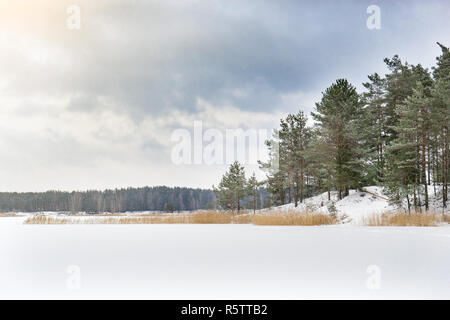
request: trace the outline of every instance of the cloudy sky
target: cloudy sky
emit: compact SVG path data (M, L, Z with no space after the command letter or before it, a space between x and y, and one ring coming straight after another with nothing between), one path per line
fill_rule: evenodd
M450 46L450 4L446 0L416 1L347 1L181 0L148 1L140 0L0 0L0 161L0 191L38 191L50 189L64 190L154 185L209 187L216 183L227 166L221 165L191 164L176 165L170 156L175 143L171 138L173 131L182 128L192 131L194 121L202 121L204 128L213 128L223 132L227 129L270 129L276 127L280 117L300 109L309 113L325 88L338 78L347 77L359 90L367 75L374 72L385 73L383 58L398 54L406 61L432 67L439 51L436 40ZM369 30L366 25L368 5L378 5L381 11L381 29ZM248 165L248 172L257 171L257 166ZM73 5L80 9L80 20L73 9Z

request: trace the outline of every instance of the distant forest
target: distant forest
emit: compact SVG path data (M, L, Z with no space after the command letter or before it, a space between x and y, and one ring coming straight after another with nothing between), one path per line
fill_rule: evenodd
M21 193L13 192L0 192L0 212L61 212L74 213L78 212L97 213L109 212L114 213L140 211L161 211L165 212L188 211L203 209L213 209L220 208L215 194L212 190L181 187L156 186L157 187L129 188L99 191L95 190L66 192L62 191L32 192ZM254 204L259 208L271 206L270 194L263 188L259 188L257 192L258 196ZM242 207L248 209L253 208L253 198L247 197L242 200Z
M216 198L214 192L210 190L175 187L158 186L155 187L130 188L100 191L76 191L72 192L52 191L34 193L30 192L26 193L0 193L0 211L7 212L40 212L44 211L63 212L86 212L90 213L111 212L142 211L179 211L203 209L215 207L215 202Z

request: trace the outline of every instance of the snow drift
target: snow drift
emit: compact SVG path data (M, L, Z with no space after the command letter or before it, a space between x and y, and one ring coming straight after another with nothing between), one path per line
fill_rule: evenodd
M383 192L383 188L379 186L364 187L362 191L350 190L349 195L339 200L337 191L332 191L330 195L329 201L327 192L306 199L296 207L291 203L273 208L282 211L295 211L302 212L306 211L317 212L332 214L334 205L336 215L345 221L354 224L361 224L364 218L374 214L381 214L390 211L400 209L390 203L387 195ZM429 188L430 208L438 211L442 211L442 206L439 200L439 191L435 196L433 188Z

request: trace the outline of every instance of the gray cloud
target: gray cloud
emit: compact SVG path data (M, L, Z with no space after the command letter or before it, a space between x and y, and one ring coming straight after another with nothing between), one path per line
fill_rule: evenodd
M30 163L43 172L50 170L51 159L69 170L78 166L95 176L94 167L120 168L125 172L137 172L142 165L150 167L168 161L170 133L173 128L189 126L194 119L206 121L208 126L231 124L233 114L240 114L239 125L268 126L267 115L273 114L273 123L277 122L280 114L297 111L299 107L310 112L321 92L337 78L345 77L360 88L367 75L374 72L383 73L383 58L398 54L413 63L423 62L425 66L431 66L439 52L436 41L446 42L450 25L448 2L444 1L293 1L234 0L220 1L155 1L83 0L75 1L37 0L33 2L18 0L12 4L0 5L0 72L0 125L0 142L12 149L11 154L0 158L0 166L26 168ZM82 8L82 28L78 31L70 31L65 27L66 7L77 2ZM366 8L373 3L381 7L382 29L370 31L366 27ZM209 186L212 182L206 175L198 180L198 185ZM24 177L23 183L10 184L24 188L33 184ZM213 116L214 110L226 119L222 123ZM182 185L187 184L181 175L173 182ZM30 150L30 156L20 157L20 150ZM154 180L148 184L164 184L163 180ZM100 175L97 180L114 181ZM209 105L206 112L199 100ZM32 162L36 155L45 160ZM55 186L56 176L51 183Z
M70 107L83 96L87 105L75 107L90 109L97 96L106 96L139 117L141 112L158 113L170 109L195 110L197 98L202 98L217 104L230 103L246 110L271 110L284 108L280 95L321 90L322 83L334 81L334 77L344 76L358 82L382 63L383 57L393 54L405 46L410 47L419 38L423 39L425 32L415 32L437 23L422 19L417 3L381 2L383 28L372 32L365 27L367 16L365 11L370 1L242 1L189 1L179 7L173 2L138 1L128 2L111 1L99 6L84 4L82 14L83 27L79 34L62 30L66 36L50 43L56 51L61 50L68 61L66 65L57 59L45 65L29 65L19 69L19 76L11 81L10 86L14 91L26 88L31 92L74 95ZM445 12L434 12L433 20L444 20ZM434 2L426 7L444 6L441 2ZM429 50L429 44L438 39L431 39L425 48Z

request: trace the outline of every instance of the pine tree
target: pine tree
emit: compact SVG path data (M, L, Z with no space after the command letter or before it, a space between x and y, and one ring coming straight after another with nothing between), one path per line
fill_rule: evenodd
M386 144L390 145L393 140L397 138L397 134L395 128L398 124L398 112L396 111L399 106L404 105L406 98L412 94L412 89L416 84L416 80L408 63L403 63L399 57L396 55L391 59L385 58L384 61L391 73L386 74L385 87L386 92L385 97L385 101L386 105L384 114L386 125Z
M334 187L333 182L335 174L333 160L336 152L335 147L328 139L329 135L324 133L324 128L320 131L316 127L316 130L312 130L311 139L310 143L304 152L306 160L308 164L308 171L314 179L315 185L315 189L320 192L327 191L328 196L328 200L331 200L331 189Z
M396 137L387 147L386 160L386 170L385 174L386 178L384 183L391 202L400 207L403 205L403 198L407 200L408 213L411 209L411 197L415 189L416 179L418 172L416 164L417 162L417 142L416 125L415 120L409 117L409 111L406 105L396 106L396 111L400 119L398 125L394 126ZM415 207L418 203L414 201Z
M213 185L213 189L219 202L222 207L232 211L236 210L239 212L241 208L241 201L246 195L246 183L245 172L243 167L237 160L234 163L230 165L229 170L224 174L223 178L216 189Z
M273 137L265 142L269 152L269 160L266 162L259 161L260 168L265 172L267 178L265 182L267 186L267 190L271 195L270 203L284 205L286 200L286 191L289 185L287 173L288 169L287 162L287 154L285 150L286 143L281 139L282 135L279 130L274 130Z
M436 180L442 185L442 202L443 208L447 208L448 194L448 184L450 177L450 150L449 146L450 100L450 49L439 43L438 44L442 50L442 54L436 58L437 62L437 66L433 70L433 76L435 80L435 85L432 91L432 119L433 117L431 130L435 139L434 152Z
M376 184L383 181L383 175L385 167L385 150L388 142L387 135L388 126L386 114L386 104L385 93L386 79L382 78L376 73L368 76L370 82L362 84L368 91L362 95L361 99L364 105L363 110L364 114L362 120L363 129L361 132L361 137L365 153L366 163L364 184Z
M422 82L418 81L417 86L413 91L412 95L406 99L405 106L399 109L400 120L399 122L398 131L407 133L403 138L405 141L406 136L409 137L408 145L415 150L416 176L414 180L414 183L418 189L418 196L421 195L419 184L424 186L424 203L427 211L429 206L428 194L428 190L426 178L426 169L427 165L426 160L426 152L428 131L430 127L430 114L429 112L430 98L426 96ZM412 150L408 151L412 154Z
M305 195L305 176L307 167L307 163L305 157L305 151L310 141L311 135L311 130L307 126L307 118L301 110L298 114L289 114L285 119L281 119L279 135L280 143L280 150L282 153L281 157L283 166L281 167L286 170L287 179L287 183L289 186L289 202L291 202L290 194L293 194L295 206L298 206L298 201L303 202Z
M334 179L334 184L338 190L340 200L344 196L348 195L350 187L359 187L360 176L362 171L361 153L358 136L358 127L362 114L362 109L359 100L359 96L354 86L344 79L338 79L334 84L324 91L321 102L316 104L316 111L312 113L313 117L317 122L318 131L324 145L322 149L333 154L327 158L331 159L332 163L327 164L327 167L332 168L335 174Z
M248 193L252 198L252 206L254 214L256 213L257 201L257 195L259 183L256 178L256 176L254 172L253 174L249 179L247 182L247 187Z

